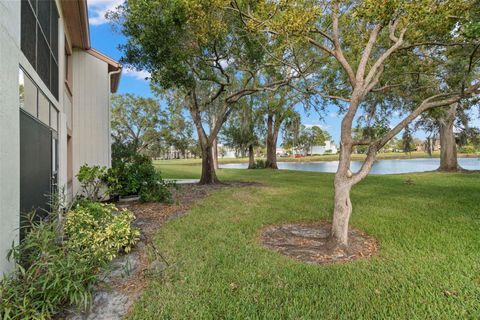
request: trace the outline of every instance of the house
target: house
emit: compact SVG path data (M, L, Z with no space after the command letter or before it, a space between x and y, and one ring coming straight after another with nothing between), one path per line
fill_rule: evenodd
M428 137L424 140L418 139L414 139L415 149L415 151L423 151L427 152L429 148L430 148L432 152L435 151L439 151L440 149L440 139L437 135L433 137Z
M325 141L325 145L323 146L313 146L311 149L311 155L316 155L333 154L337 154L338 151L336 146L330 141Z
M287 150L281 147L277 147L276 150L276 155L279 156L283 156L288 154Z
M235 149L232 148L227 146L220 143L218 143L217 146L217 153L219 158L236 158L240 156Z
M70 199L80 188L75 176L82 164L109 166L111 161L110 140L110 94L116 91L119 83L121 68L119 63L92 48L90 42L86 0L24 0L20 1L0 0L0 223L0 274L11 271L14 265L6 259L7 251L19 240L20 213L48 208L49 195L61 191L66 193Z
M316 155L333 154L337 154L338 150L335 144L332 143L332 141L325 141L325 145L321 146L317 145L310 148L309 152L306 153L305 150L296 149L295 154L298 155L304 155L302 156L311 155Z

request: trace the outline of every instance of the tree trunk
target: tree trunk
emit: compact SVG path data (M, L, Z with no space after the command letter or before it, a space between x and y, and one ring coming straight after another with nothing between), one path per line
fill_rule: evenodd
M432 157L433 142L431 137L428 137L426 141L427 141L426 144L426 150L430 158L431 157Z
M249 160L248 170L249 169L254 169L255 167L254 149L253 145L251 143L248 148Z
M267 148L267 157L265 165L266 168L274 169L278 169L276 155L276 148L277 140L275 134L273 118L273 115L269 114L267 118L267 142L266 140Z
M350 168L351 147L346 147L342 144L340 152L340 156L338 169L335 175L334 184L334 188L335 192L334 197L334 208L331 233L330 236L330 243L335 246L346 247L348 246L348 228L350 216L352 212L352 206L350 198L350 194L352 183L350 180L351 176Z
M369 172L374 161L375 154L377 150L376 148L370 148L366 159L358 173L354 176L350 170L351 155L354 148L352 134L352 125L355 114L359 104L362 93L355 90L351 97L349 109L342 121L341 126L341 133L340 148L339 163L337 171L335 175L334 184L334 207L331 231L329 241L330 248L342 248L344 249L348 247L348 233L349 221L352 211L352 204L350 198L350 193L352 186L362 180Z
M202 173L201 178L199 184L215 184L220 182L217 177L214 164L213 145L202 145Z
M352 206L350 198L350 194L351 186L348 181L336 176L335 181L334 211L332 223L331 239L335 245L343 247L348 247L348 228L350 216L352 212Z
M214 139L213 146L212 145L213 159L213 164L215 169L217 169L219 168L218 163L218 148L217 139Z
M457 154L456 143L453 130L455 121L458 104L452 104L449 108L445 115L439 121L440 149L440 166L437 171L457 171L461 168L458 164Z

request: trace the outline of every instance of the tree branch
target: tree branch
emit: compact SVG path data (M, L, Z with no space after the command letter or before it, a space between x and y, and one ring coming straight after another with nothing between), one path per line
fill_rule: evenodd
M368 61L370 59L371 53L377 39L378 35L383 27L381 25L377 24L373 29L370 34L370 36L364 51L361 58L357 71L356 79L359 81L363 80Z
M339 16L338 18L339 12L339 1L333 1L332 18L332 23L333 33L332 35L335 49L334 51L334 55L341 65L347 74L350 83L353 88L356 84L356 80L354 72L352 68L345 57L341 48L341 44L339 38Z

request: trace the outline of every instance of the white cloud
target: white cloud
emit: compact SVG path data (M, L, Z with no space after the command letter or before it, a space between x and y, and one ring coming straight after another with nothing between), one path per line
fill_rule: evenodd
M103 24L108 22L106 18L105 19L105 14L110 10L114 10L118 6L122 4L124 0L88 0L89 17L89 21L90 25L94 25L95 26Z
M131 68L125 67L127 68L123 69L122 74L128 76L132 77L138 80L142 80L146 81L146 78L150 78L151 76L151 74L149 72L141 70L141 71L136 70Z

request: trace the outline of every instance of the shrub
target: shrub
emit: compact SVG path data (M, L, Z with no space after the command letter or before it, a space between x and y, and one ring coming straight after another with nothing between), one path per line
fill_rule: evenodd
M140 235L139 230L130 224L135 218L132 212L125 209L119 211L114 205L88 201L83 201L76 205L68 214L64 229L65 235L67 238L66 247L71 250L84 252L93 258L97 259L100 263L109 261L116 257L117 253L122 251L129 252L131 248L138 240Z
M138 229L131 226L131 222L135 219L134 214L125 209L120 212L114 205L87 201L83 201L76 205L68 214L67 220L65 224L65 234L67 238L66 245L69 249L84 252L101 262L106 262L111 260L116 257L117 253L122 251L129 252L134 244L138 241L139 233Z
M472 145L467 145L460 147L458 151L460 152L459 153L469 154L473 154L477 152L476 148Z
M79 181L81 185L82 191L82 196L94 201L99 201L104 199L104 197L108 195L108 191L106 188L107 183L110 179L108 174L108 170L105 166L101 167L97 165L91 167L85 164L81 166L78 173L76 177Z
M259 159L255 161L254 169L265 169L266 165L265 161L263 159Z
M26 236L20 244L12 248L8 258L13 258L17 263L17 271L9 277L5 276L0 284L0 319L45 319L50 318L61 310L65 306L73 305L83 307L85 310L91 301L93 288L98 279L98 272L121 251L129 251L139 238L139 230L129 225L134 218L132 213L128 211L118 211L113 205L101 204L83 200L71 211L67 215L65 225L66 240L62 242L57 241L57 232L58 222L55 215L49 215L46 219L38 221L31 219L31 225Z
M90 303L93 286L96 281L96 276L94 272L96 265L88 260L88 256L84 256L82 252L70 251L56 241L56 223L52 221L42 220L32 224L29 232L21 243L12 249L9 258L13 257L17 261L21 261L22 265L17 265L17 271L10 277L4 276L3 280L0 285L0 319L48 319L61 310L63 305L76 305L85 307Z
M115 161L112 168L109 172L111 182L110 186L111 191L121 196L135 195L139 195L141 201L152 201L167 202L171 200L171 193L169 189L172 183L167 183L162 179L160 174L153 165L149 157L137 154L131 157L123 159L119 159Z

